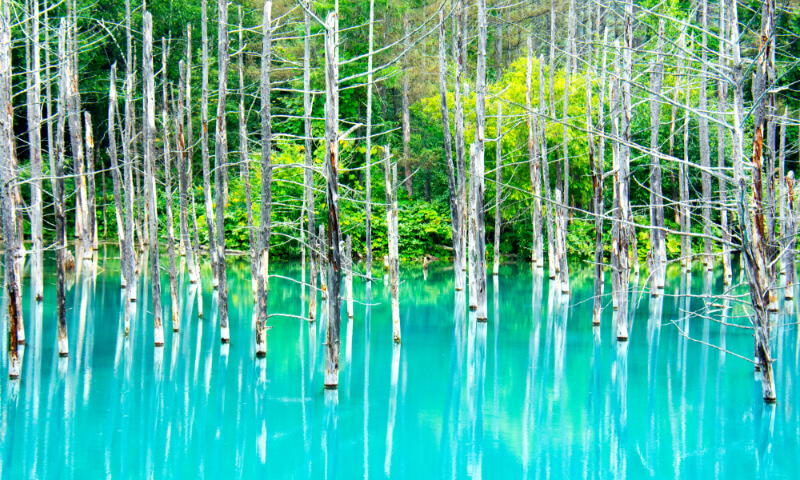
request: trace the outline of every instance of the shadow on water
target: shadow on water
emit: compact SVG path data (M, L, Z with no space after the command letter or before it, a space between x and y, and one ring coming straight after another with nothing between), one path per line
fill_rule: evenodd
M742 304L743 284L727 291L718 273L668 271L663 295L649 297L646 274L632 280L630 292L630 342L617 342L610 294L604 297L601 326L592 326L592 274L576 267L567 297L539 269L505 264L489 286L489 323L479 323L468 310L466 292L453 291L452 268L404 266L400 288L403 344L393 343L388 285L355 279L355 314L343 327L340 390L322 390L322 347L328 320L325 300L319 300L317 321L305 321L306 298L299 284L276 277L270 281L269 311L293 316L270 316L267 358L255 360L252 332L254 313L248 260L232 259L229 266L231 345L219 342L218 301L205 266L201 285L189 283L182 260L179 287L181 331L165 330L165 346L154 348L148 262L141 262L134 303L120 287L118 255L110 248L86 261L70 277L67 301L71 357L59 358L55 327L53 258L45 258L44 303L33 299L29 276L24 276L26 335L20 381L0 381L0 478L263 478L601 478L787 478L800 469L800 337L797 302L786 300L775 315L773 328L778 404L763 405L758 376L749 362L754 344ZM274 274L300 279L298 264L271 264ZM121 335L128 317L131 334ZM165 294L164 312L172 307Z

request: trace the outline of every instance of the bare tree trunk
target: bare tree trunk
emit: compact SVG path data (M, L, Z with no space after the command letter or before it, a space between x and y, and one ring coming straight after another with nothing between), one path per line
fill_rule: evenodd
M446 62L446 28L444 20L444 12L441 11L439 17L440 24L439 29L439 84L440 102L443 130L443 139L451 216L452 236L454 260L454 281L456 290L463 290L463 260L461 247L460 228L461 215L455 167L453 163L452 144L449 119L449 111L447 103ZM454 44L457 39L453 38Z
M8 3L4 1L0 15L0 177L2 181L0 192L2 199L2 225L5 256L5 281L8 310L8 374L10 379L19 378L21 369L21 361L18 355L18 328L22 321L22 311L18 308L20 304L20 281L17 260L19 244L15 222L16 218L14 195L14 184L17 173L12 160L14 156L13 131L11 32L10 14Z
M592 116L592 103L591 68L587 68L585 80L586 106L586 121L588 152L590 167L592 173L593 189L593 211L595 215L595 246L594 269L594 292L593 325L599 325L602 317L602 303L601 299L603 288L602 278L603 274L602 265L602 218L603 214L602 207L603 199L602 180L603 162L602 155L598 160L596 156L594 138L594 128Z
M238 72L239 82L239 109L238 113L239 131L240 172L244 184L247 222L251 269L251 285L253 296L257 295L257 247L252 208L252 195L250 173L247 125L245 115L244 61L243 62L245 45L243 40L242 15L241 5L238 9L239 27L239 38Z
M401 343L401 329L399 315L399 270L397 220L397 164L392 165L389 145L384 147L384 165L386 192L386 209L390 286L393 338L395 343Z
M466 251L468 220L467 185L466 155L464 139L464 109L462 99L463 78L465 74L466 50L464 35L465 25L466 9L463 5L463 0L456 0L456 8L453 23L453 33L455 40L452 45L455 68L454 99L454 115L456 162L457 175L456 179L457 185L457 199L459 207L459 236L461 243L459 247L461 259L461 269L455 268L456 280L456 290L465 288L466 284L465 272L467 267Z
M664 59L663 48L664 19L659 22L657 49L656 57L651 66L650 79L650 119L651 125L650 148L653 153L650 156L650 203L651 247L650 256L652 265L650 270L651 284L651 296L658 296L664 287L666 259L662 186L662 180L660 156L656 154L658 150L660 118L661 114L661 97Z
M171 302L172 322L173 333L180 331L180 318L177 285L176 256L174 230L172 175L172 169L170 137L170 129L168 91L168 80L166 75L167 67L167 45L166 38L162 37L162 112L164 165L165 177L165 195L167 238L167 247L169 266L169 282Z
M554 205L552 201L549 168L548 148L546 134L546 123L547 109L544 99L544 79L543 56L540 56L539 81L539 105L538 120L539 126L538 130L539 140L541 144L542 180L545 191L545 197L547 205L547 222L546 226L547 232L549 279L556 279L556 263L554 231L554 217L553 213Z
M496 189L495 194L495 225L494 244L493 275L496 276L499 274L500 254L500 241L502 221L501 215L502 197L502 134L501 130L502 126L502 103L498 100L497 105L496 134L496 163L495 172L496 176L495 185Z
M532 87L533 41L532 36L528 35L527 40L526 101L526 118L528 141L528 159L531 185L533 196L532 221L532 264L539 268L543 267L542 215L541 169L539 158L539 151L540 145L534 134L538 120L534 115L532 108ZM541 62L538 69L543 70Z
M93 250L97 250L97 226L96 203L96 189L95 178L94 155L95 148L90 114L84 111L85 130L86 128L85 139L87 167L86 181L88 202L87 200L87 215L86 219L87 225L87 235L89 241L84 252L85 259L91 259Z
M69 66L66 51L66 21L62 17L58 33L58 85L56 147L54 203L56 231L56 265L57 277L56 300L58 324L58 339L59 357L68 357L69 351L66 318L65 292L66 293L65 277L67 250L64 187L64 161L66 102L68 85L70 81ZM4 11L4 19L8 18ZM7 35L5 30L2 35ZM0 51L5 52L4 47Z
M722 238L722 247L723 281L725 285L730 285L732 280L731 253L729 245L731 241L731 236L728 217L726 182L722 176L719 179L719 192ZM725 143L726 130L722 124L726 118L726 102L728 94L728 82L724 79L720 78L717 85L718 103L718 114L720 122L717 126L718 169L723 172L726 164ZM719 25L722 38L730 38L726 36L729 31L726 15L727 0L722 0L719 5ZM729 68L728 61L727 41L719 41L719 68L723 71Z
M68 87L68 95L67 99L68 117L73 160L75 172L76 200L76 219L75 232L84 246L89 246L91 241L89 234L87 216L87 205L85 167L85 155L80 114L80 106L78 86L78 74L72 70L72 65L70 65L70 72L71 76ZM75 46L68 38L68 50L70 55L74 55ZM74 64L71 58L69 61Z
M338 51L335 40L338 33L336 29L338 12L334 11L328 14L326 19L325 42L325 100L325 148L326 198L328 210L328 234L327 238L328 260L327 274L328 278L328 311L329 319L326 340L324 387L329 389L338 388L341 304L340 289L342 270L342 262L340 248L341 234L339 220L338 161L338 113Z
M221 343L229 343L230 339L228 323L228 301L225 248L224 212L226 201L228 149L226 111L227 87L229 63L228 16L228 5L227 0L219 0L218 7L218 67L219 71L218 80L218 98L216 120L215 164L215 173L216 229L217 271L219 298L219 318Z
M209 71L207 19L207 0L202 0L201 4L202 40L202 52L201 63L202 67L201 106L201 144L204 199L209 253L211 261L212 279L213 288L217 289L219 284L217 252L216 248L214 211L212 205L210 178L208 121Z
M618 241L620 268L620 277L619 314L617 324L617 341L628 341L628 294L630 269L628 248L630 239L635 236L635 232L631 215L629 193L631 126L631 117L632 109L631 98L632 76L633 7L632 0L626 0L625 4L623 60L621 90L622 109L620 157L618 178L619 202L618 217L620 221L620 232Z
M347 309L347 315L349 319L352 319L354 314L353 307L353 270L352 247L351 237L348 235L345 242L345 262L346 266L345 271L346 275L345 282Z
M124 106L125 112L125 121L122 133L124 186L125 230L125 239L123 247L123 255L125 259L126 301L136 301L136 295L136 256L134 245L134 199L133 164L135 160L132 149L134 127L133 96L133 86L134 82L130 0L126 0L126 41L127 45L126 68L126 75L124 84L125 98ZM130 331L130 309L125 307L124 328L124 334L127 338Z
M315 320L317 307L317 274L320 255L316 240L313 168L313 152L311 116L313 112L311 97L311 51L310 47L311 37L311 21L308 12L304 12L305 22L303 71L304 138L305 146L304 195L308 220L307 229L309 245L310 283L309 306L309 320ZM366 157L367 161L367 275L371 279L371 190L370 179L371 105L371 94L372 82L370 73L368 84L367 143ZM372 25L374 1L371 5L371 17L370 30ZM310 11L311 5L310 0L306 0L306 9ZM368 69L371 73L371 54L368 59ZM370 52L372 43L372 34L370 34Z
M256 257L257 291L258 318L256 328L256 357L262 357L266 355L266 323L268 319L267 300L268 290L267 267L271 233L272 185L271 144L272 140L271 125L271 86L270 77L272 48L271 41L271 12L272 4L271 0L267 0L264 5L262 24L262 46L260 87L261 93L261 174L262 178L261 187L261 214Z
M152 308L154 323L154 338L155 346L163 346L164 338L162 320L160 275L157 222L158 217L155 178L156 167L155 162L155 91L153 61L152 18L151 13L146 11L143 16L143 54L144 140L144 161L149 167L146 182L146 195L148 199L149 217L149 242L150 272L152 292Z
M410 29L408 16L404 14L404 44L402 86L402 130L403 152L404 184L410 200L413 196L413 181L411 168L410 149L410 125L409 102L409 78L410 64L409 60L410 48Z
M708 0L703 0L701 7L702 26L701 33L702 40L701 53L700 76L699 110L704 113L698 117L699 127L700 159L702 169L701 174L703 198L704 246L704 263L707 271L713 270L713 260L711 248L711 198L712 192L710 170L709 128L706 113L708 111L707 92L708 75L707 60Z
M178 66L179 72L178 99L177 114L175 120L175 130L177 137L177 143L179 196L180 250L181 255L186 256L190 284L197 283L199 275L196 267L195 252L190 238L188 221L189 211L189 189L191 188L188 163L191 159L187 157L187 147L184 132L184 127L186 118L185 89L186 70L183 59Z
M620 148L619 135L619 120L621 108L620 93L621 68L620 61L621 53L619 39L614 42L615 50L613 63L614 72L610 86L611 131L612 145L612 167L613 181L612 204L612 221L610 267L612 278L612 306L614 311L619 310L620 272L620 249L618 243L620 233L619 210L620 206L619 197L619 152Z
M39 0L32 1L33 9L31 16L32 58L32 67L29 73L32 78L29 92L28 103L29 145L30 151L31 187L30 191L31 205L31 237L34 253L32 265L32 286L36 300L40 302L43 298L43 227L42 176L41 117L41 90L40 59L41 49L39 40L40 36ZM46 29L50 27L46 24Z
M187 170L187 187L189 191L189 200L191 212L192 228L192 243L194 258L194 268L196 275L196 282L200 283L200 246L197 221L195 195L193 185L193 168L194 150L192 106L192 82L191 78L192 68L192 31L191 24L187 24L186 80L186 96L185 100L186 110L186 146ZM197 295L198 301L198 317L202 317L203 313L203 295Z
M692 252L691 238L689 234L691 230L691 213L689 205L688 165L689 111L687 107L684 122L684 162L679 164L679 179L681 219L681 264L685 273L691 271L692 257ZM678 64L679 70L679 75L682 75L683 54L685 47L682 42L684 37L682 35L679 41L679 48L680 52ZM691 94L690 82L686 82L686 104L689 105ZM693 51L693 46L690 45L689 50Z
M124 211L121 189L121 179L118 158L118 153L116 139L117 132L117 127L115 122L117 113L116 66L115 62L110 69L109 88L108 125L108 140L109 144L108 151L111 163L111 171L114 201L114 209L117 227L117 235L120 249L121 259L122 288L127 287L128 282L133 282L133 279L128 278L128 262L130 261L127 257L127 240L125 228Z
M794 174L791 170L786 176L786 187L787 196L786 203L787 209L786 213L787 217L786 222L786 245L784 251L783 263L786 274L786 286L784 292L784 298L787 300L793 300L794 296L796 274L795 269L795 257L797 222L796 202L794 188Z
M486 52L487 30L486 5L485 0L478 0L478 49L476 75L476 143L477 175L476 202L475 206L476 216L472 221L475 226L476 250L476 266L477 276L476 280L477 292L477 321L485 321L487 317L486 247L485 228L485 114L486 88Z
M730 17L732 54L734 78L734 100L733 159L739 227L743 234L743 261L749 282L751 301L754 312L753 324L756 341L756 361L761 370L763 399L768 403L774 403L776 399L769 339L769 319L767 309L769 298L769 281L765 243L765 228L762 208L761 161L761 154L763 146L763 130L766 124L766 118L763 114L762 98L755 107L756 117L753 156L753 179L754 221L751 226L744 173L743 136L744 112L743 77L738 20L738 2L734 0ZM767 74L766 64L762 62L755 70L754 83L764 81ZM762 33L762 39L771 37L772 24L768 22ZM761 43L762 54L767 45Z

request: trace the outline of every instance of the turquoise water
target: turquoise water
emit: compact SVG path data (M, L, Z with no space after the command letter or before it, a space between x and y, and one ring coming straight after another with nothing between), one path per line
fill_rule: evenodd
M778 404L765 406L754 367L746 361L681 336L673 321L694 338L751 358L752 332L684 313L704 308L703 292L724 291L720 277L669 275L665 296L653 301L647 294L632 296L631 342L619 345L615 339L610 304L599 329L591 327L591 273L576 268L568 305L550 292L548 279L533 275L527 265L502 266L498 283L489 282L489 322L478 325L452 287L452 270L435 263L427 276L411 265L402 269L401 301L402 345L393 344L387 288L379 277L368 294L364 282L355 280L355 318L348 322L343 314L340 386L337 392L323 392L321 355L325 319L310 323L290 317L271 317L266 361L255 361L252 334L252 307L248 261L231 259L229 273L232 344L221 346L213 309L216 301L209 287L203 289L204 319L187 300L182 332L174 335L165 321L165 347L154 349L148 288L141 289L129 339L121 338L121 295L117 252L101 248L95 275L79 273L67 294L70 358L59 359L56 346L55 279L52 261L47 264L45 303L38 306L30 299L29 277L24 291L27 338L20 382L6 381L7 358L3 353L0 386L1 478L415 478L748 478L796 478L800 467L800 338L796 324L774 329ZM282 278L271 279L270 312L305 316L300 285ZM740 309L725 310L720 302L707 305L715 317L741 323ZM300 279L299 264L271 264L271 273ZM795 305L784 305L776 322L796 323ZM180 297L189 299L194 292L183 282ZM165 310L169 305L167 281L163 276Z

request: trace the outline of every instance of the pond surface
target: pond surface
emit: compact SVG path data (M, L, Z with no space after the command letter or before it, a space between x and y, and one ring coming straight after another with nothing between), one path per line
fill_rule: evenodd
M44 304L32 301L26 269L24 297L27 338L20 382L7 381L6 337L2 341L0 392L0 476L4 479L39 478L415 478L724 478L795 478L800 468L800 345L794 304L783 305L776 321L787 325L773 330L778 404L764 405L758 376L749 362L682 336L675 324L693 338L751 358L754 344L750 330L722 325L713 319L742 324L741 295L730 302L704 301L703 292L724 292L720 275L705 278L699 270L688 278L671 271L664 296L651 300L642 277L635 286L630 343L616 342L611 304L605 308L602 327L592 328L592 273L576 266L567 303L525 264L502 266L498 280L489 279L489 323L476 323L463 296L453 292L452 268L433 263L427 276L418 267L402 266L400 296L403 345L393 344L387 286L379 276L369 293L363 281L355 279L355 317L349 322L343 314L340 387L335 393L322 389L322 360L325 318L311 323L291 317L271 316L266 361L254 360L249 262L232 258L229 264L231 345L221 346L208 268L203 272L203 317L198 320L194 289L182 281L183 329L176 335L165 320L165 347L154 348L149 286L140 289L129 339L123 338L118 253L101 246L94 276L86 265L67 291L70 356L61 360L57 354L54 263L48 258ZM298 284L282 277L271 279L270 312L304 316L307 310ZM271 273L299 280L299 264L271 264ZM163 276L164 308L169 309L168 282Z

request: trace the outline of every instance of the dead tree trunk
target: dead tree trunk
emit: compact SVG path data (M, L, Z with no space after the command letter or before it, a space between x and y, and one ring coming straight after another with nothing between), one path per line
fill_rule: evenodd
M202 55L201 59L202 71L201 98L201 139L202 169L205 211L208 245L211 264L213 289L217 289L219 284L215 232L215 221L211 195L209 153L208 110L209 84L209 72L207 19L207 0L202 0L201 4L202 42Z
M485 112L486 90L486 53L487 31L486 4L485 0L478 0L478 49L476 75L476 139L477 149L476 153L477 165L476 170L477 176L476 201L475 206L476 218L471 221L475 224L476 252L476 266L477 276L476 280L477 292L477 321L485 321L487 317L486 247L485 228Z
M629 193L631 126L632 103L631 98L632 76L633 7L632 0L626 0L625 5L623 63L621 87L622 93L621 138L618 180L619 202L618 217L620 221L620 232L618 241L620 266L620 276L619 315L617 323L617 341L628 341L628 295L630 268L629 263L629 252L628 248L630 239L636 235L631 216Z
M496 176L495 185L495 223L493 269L493 276L499 275L500 253L500 243L502 220L501 216L502 198L502 134L501 130L502 126L502 103L498 100L497 105L496 134L496 168L495 172Z
M351 237L348 235L345 242L345 257L346 267L345 271L346 275L345 281L347 314L348 318L352 319L354 314L353 307L353 270L352 247Z
M393 335L394 343L401 343L401 332L399 314L399 270L397 220L397 164L392 165L389 145L384 147L384 170L385 174L387 229L389 266L391 304Z
M58 84L56 144L55 150L56 156L55 166L54 201L56 236L56 263L57 277L56 300L58 324L58 339L59 357L68 357L69 351L66 318L66 311L65 296L66 292L65 277L67 249L65 207L64 174L65 124L67 91L70 80L69 63L66 53L66 21L62 17L58 33ZM3 18L8 18L5 14Z
M372 125L373 91L373 71L374 29L374 0L370 0L368 44L367 75L366 131L365 167L366 171L365 179L366 213L366 261L365 266L367 281L371 283L372 277L373 253L372 244L372 179L371 175ZM449 158L450 141L446 141L446 152ZM444 29L443 14L440 14L441 29ZM443 57L442 47L440 38L440 58ZM440 80L443 75L441 71L441 58L440 59ZM452 163L448 161L448 168L452 169ZM446 135L449 139L449 126Z
M196 275L196 281L200 283L200 246L197 221L195 195L193 185L193 168L194 150L192 104L192 82L191 78L192 68L192 33L191 24L187 24L186 80L186 95L185 99L186 111L186 142L187 174L187 187L189 191L189 201L191 213L192 227L192 243L194 258L194 268ZM198 301L198 317L202 317L203 313L202 304L203 295L197 295Z
M761 368L763 397L766 403L774 403L776 399L769 334L769 319L767 309L769 298L769 280L765 242L765 232L761 178L763 138L763 130L766 124L766 117L761 114L764 105L756 105L757 119L753 149L753 196L755 211L751 225L748 204L746 182L744 175L743 135L744 115L743 75L738 20L738 3L734 1L730 17L732 55L734 78L734 98L733 159L739 227L742 233L744 262L749 284L751 302L754 312L753 324L756 342L756 363ZM755 70L756 82L763 82L767 74L766 64L762 62ZM762 39L770 39L772 24L768 23L762 33ZM762 53L766 46L762 41Z
M536 124L538 120L534 115L532 108L532 87L533 41L532 36L528 35L527 40L526 101L526 118L528 141L528 158L530 178L533 196L532 221L532 263L538 268L543 267L542 215L541 186L541 171L539 157L539 144L534 133L537 128ZM541 71L543 67L540 61L539 68Z
M691 253L692 249L690 233L691 227L691 214L689 204L688 165L689 109L687 108L684 115L684 162L679 164L680 213L681 233L681 263L684 272L690 271L692 262ZM683 59L685 48L684 36L682 32L679 43L678 73L679 77L683 75ZM691 93L690 82L687 81L685 93L687 107L689 104ZM689 49L692 50L691 44Z
M701 175L703 199L704 265L707 271L711 271L713 267L713 260L711 246L712 227L711 222L711 190L710 161L709 130L706 112L708 111L707 90L708 77L707 58L708 1L703 0L701 7L701 35L702 39L701 54L700 77L699 108L702 113L698 118L699 125L700 163L702 168Z
M268 318L267 302L268 290L267 265L271 234L272 180L271 149L272 145L271 120L271 85L270 76L272 48L271 43L271 0L267 0L264 5L262 24L262 46L260 86L261 96L261 174L262 178L261 187L261 214L256 257L257 292L258 318L256 328L256 357L262 357L266 355L266 325Z
M785 180L787 216L785 224L785 247L783 253L783 264L784 264L786 284L783 297L787 300L792 300L794 297L795 279L796 275L795 270L795 258L796 239L797 221L796 202L794 188L794 174L791 170L786 176Z
M305 23L303 73L304 149L304 194L307 216L307 229L309 246L310 283L309 300L309 320L314 321L316 317L317 303L317 273L319 269L319 263L320 253L317 247L315 220L315 211L313 169L313 155L312 129L311 118L313 111L311 96L311 50L310 46L311 38L311 21L309 13L311 6L310 0L306 0L306 7L304 11ZM372 83L370 74L368 85L367 142L367 150L366 154L367 164L367 274L371 279L371 214L371 191L369 171L370 166L371 104L371 93ZM371 65L371 55L368 60L368 65Z
M180 216L179 220L180 224L181 248L181 254L187 256L187 265L189 276L189 280L191 284L197 283L199 275L196 266L195 253L190 236L188 219L189 215L189 191L191 184L188 163L192 161L187 155L188 149L184 132L184 126L186 122L185 83L187 69L182 59L178 66L179 72L178 101L177 113L175 121L175 130L177 137L178 171Z
M586 109L586 118L587 140L590 169L592 173L593 191L593 211L595 215L595 225L596 237L594 264L594 292L593 325L599 325L602 315L602 303L601 299L603 286L602 279L603 272L602 267L602 194L602 157L598 160L596 156L594 140L594 129L592 115L592 99L591 68L587 68L585 79ZM597 163L601 165L598 169Z
M252 208L252 194L250 174L249 144L245 114L244 57L245 44L243 40L242 15L241 5L238 7L239 31L238 41L239 45L238 66L239 88L239 110L238 114L239 128L239 145L241 177L244 185L248 235L250 250L251 276L251 284L253 296L257 295L258 290L257 285L257 247Z
M11 25L8 2L4 2L0 14L0 174L2 185L0 192L2 203L2 225L5 256L5 280L8 310L8 370L9 378L19 378L21 368L18 353L18 328L22 320L22 312L19 308L20 284L19 272L16 265L19 246L15 222L16 217L14 195L13 189L17 173L12 159L14 155L12 101Z
M727 199L727 183L721 175L719 181L719 192L722 238L722 249L723 281L725 285L730 285L732 280L731 253L729 245L731 241L731 235L729 225ZM728 83L725 79L720 78L717 85L718 103L718 114L720 122L717 126L718 169L723 172L726 165L725 142L726 130L723 126L726 116L726 102L728 95ZM719 7L719 23L723 38L730 38L725 35L730 31L727 25L726 12L727 1L721 1ZM729 54L726 41L719 41L719 67L722 72L729 68L727 58Z
M410 48L410 33L409 20L406 14L404 17L404 29L403 31L404 37L403 71L401 88L402 92L402 132L404 181L409 200L413 198L413 182L410 157L410 125L409 102L409 78L410 64L409 60Z
M124 216L124 210L121 191L121 179L118 161L118 155L116 139L116 134L117 127L115 122L116 118L117 99L116 80L116 62L111 66L109 82L108 127L108 140L109 144L108 151L111 163L111 172L113 188L114 202L114 208L117 227L117 234L121 256L121 260L122 288L126 287L128 282L133 282L133 279L128 279L128 269L127 265L129 260L127 257L125 225Z
M30 17L31 21L32 52L30 76L32 77L28 100L28 117L31 178L32 182L30 191L31 205L31 237L34 253L32 265L32 284L36 300L40 302L43 298L43 226L42 177L41 116L41 89L40 60L41 48L39 40L40 34L39 1L32 1L33 11ZM46 25L46 30L50 25Z
M456 290L460 285L462 290L466 285L465 275L467 264L466 255L468 216L466 156L464 137L464 109L462 99L462 95L465 55L466 48L464 42L465 19L466 11L461 0L456 0L456 8L453 21L453 33L455 40L452 45L455 68L454 99L454 120L455 136L457 197L459 217L459 238L461 242L459 248L461 259L461 268L455 267L456 283Z
M550 279L556 279L556 262L554 232L554 217L553 213L554 205L552 201L549 168L548 147L546 135L546 126L547 108L544 99L544 80L543 57L540 55L539 84L539 104L538 121L539 125L538 132L541 145L542 181L545 191L545 198L547 206L547 225L546 223L548 250L548 266Z
M91 240L89 234L87 218L87 205L85 167L85 155L81 125L78 83L78 74L72 70L74 63L70 58L69 72L71 76L68 87L67 107L70 136L75 174L76 198L76 219L75 232L84 246L90 245ZM71 57L75 48L68 36L68 48Z
M164 338L162 320L160 275L157 222L158 217L155 178L156 167L155 162L155 90L153 64L152 18L151 12L145 12L143 18L143 62L144 132L144 161L149 167L146 182L146 195L148 199L149 216L149 242L150 272L152 292L152 308L154 324L154 338L155 346L163 346Z
M218 7L218 70L218 98L216 120L215 169L216 229L217 273L219 297L219 318L221 343L229 343L230 339L228 323L228 300L225 249L224 211L227 197L225 192L227 184L226 176L228 156L228 149L226 111L227 88L229 64L228 15L228 5L227 0L219 0Z
M172 161L171 156L169 108L168 93L168 80L166 75L167 67L167 40L162 36L162 110L163 146L165 181L165 201L167 236L167 249L169 265L169 282L171 302L172 330L177 333L180 329L180 319L178 295L174 230L172 176Z
M446 62L446 29L444 19L444 14L442 10L439 17L440 24L439 29L439 84L440 102L443 130L443 140L451 217L453 251L454 261L454 281L456 290L463 290L463 260L461 247L460 228L461 215L455 167L453 163L452 144L449 119L449 111L447 103Z
M130 0L126 0L126 35L127 41L126 74L124 85L125 95L124 107L125 111L125 122L122 134L124 187L125 228L124 255L125 261L126 297L127 301L136 301L136 281L135 276L137 260L134 245L134 199L133 164L135 159L132 150L134 126L133 97L133 85L134 79L130 8ZM129 309L125 309L126 313L124 320L125 324L124 329L125 337L130 333L130 320Z
M328 213L328 233L327 237L328 263L327 273L329 290L327 295L329 320L326 338L325 367L324 384L325 388L334 389L338 387L341 310L341 301L340 292L342 269L342 262L340 248L341 234L339 220L338 164L338 52L335 41L337 34L336 28L338 12L333 11L327 15L325 29L325 135L325 150L326 198Z
M660 119L662 102L661 97L664 58L663 45L664 21L660 20L658 30L657 53L654 62L651 66L650 79L650 119L651 125L650 148L652 152L650 156L650 203L651 269L649 273L651 278L651 296L658 296L664 287L664 269L666 265L666 251L664 229L664 221L662 187L662 179L660 157L657 153L658 149Z

